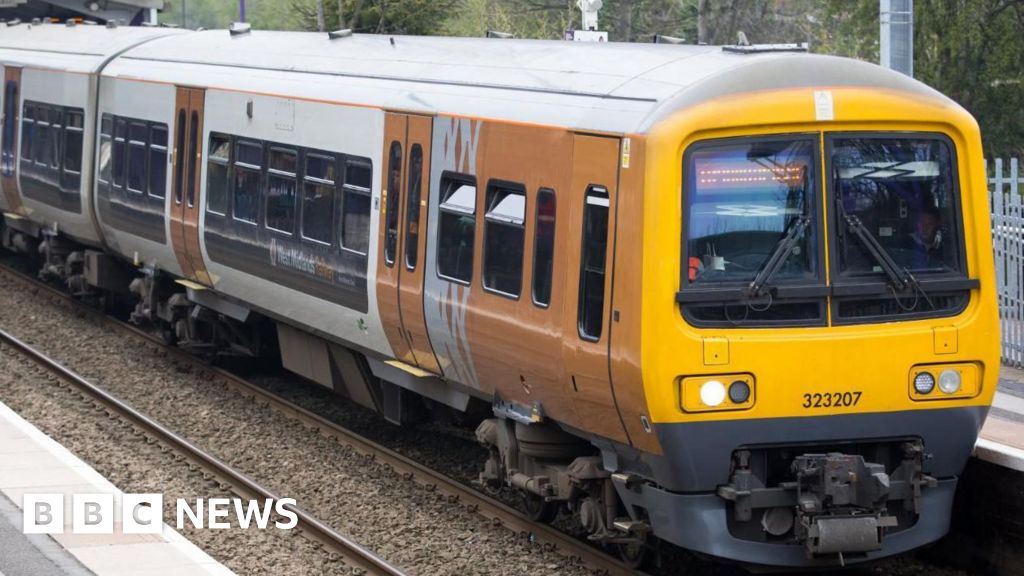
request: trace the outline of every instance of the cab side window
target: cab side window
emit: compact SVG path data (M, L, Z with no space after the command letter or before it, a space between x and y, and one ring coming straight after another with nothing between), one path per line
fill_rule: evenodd
M609 196L607 190L600 186L590 186L586 192L583 219L583 240L579 286L578 329L580 335L584 340L596 341L600 340L603 327L603 314L605 294L605 275L608 228Z

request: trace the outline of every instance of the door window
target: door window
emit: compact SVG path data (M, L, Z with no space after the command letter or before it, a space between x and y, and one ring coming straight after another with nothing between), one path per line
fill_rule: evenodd
M406 268L413 271L417 266L421 192L421 179L423 168L423 151L420 144L414 144L410 151L410 168L407 197L406 222L405 255Z
M393 141L390 149L388 165L388 184L385 211L386 230L385 245L385 263L389 266L393 265L397 248L399 215L398 211L401 188L402 150L401 144L397 141Z

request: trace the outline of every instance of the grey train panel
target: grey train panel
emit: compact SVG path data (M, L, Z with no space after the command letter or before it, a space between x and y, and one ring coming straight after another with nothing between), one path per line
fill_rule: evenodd
M102 222L118 230L161 244L166 244L164 200L159 198L159 206L154 209L152 198L142 198L142 202L133 202L125 198L117 198L125 194L116 194L112 198L108 185L97 183L97 205ZM129 198L136 195L128 192Z
M207 252L213 262L363 313L368 312L367 277L367 256L344 250L338 251L330 246L295 240L248 223L234 220L206 212L204 240Z
M32 199L64 211L80 214L82 212L81 205L81 199L78 191L68 192L47 179L35 175L27 174L23 168L20 172L20 184L22 195L26 198Z

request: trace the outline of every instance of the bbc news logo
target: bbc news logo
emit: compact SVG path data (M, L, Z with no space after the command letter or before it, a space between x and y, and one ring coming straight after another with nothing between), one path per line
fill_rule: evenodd
M163 494L121 494L119 498L120 514L115 506L114 494L72 494L70 510L65 510L65 494L26 494L23 499L23 533L28 534L64 534L66 516L70 516L72 534L114 534L115 519L119 520L122 534L160 534L163 526ZM295 527L298 521L297 514L288 507L295 507L296 501L291 498L256 500L217 498L204 499L199 498L194 501L176 499L176 529L181 530L189 523L196 529L229 529L235 527L247 529L253 526L261 530L269 528L273 515L280 517L272 523L276 529L289 530Z

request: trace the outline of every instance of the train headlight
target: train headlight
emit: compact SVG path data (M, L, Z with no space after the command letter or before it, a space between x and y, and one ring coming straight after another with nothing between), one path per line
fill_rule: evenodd
M915 401L947 401L951 400L973 398L979 395L982 390L982 367L979 363L966 362L959 363L919 365L912 367L908 377L909 383L909 397ZM934 392L936 387L941 393Z
M914 387L916 392L923 395L929 394L934 389L935 383L935 379L933 375L927 371L923 371L914 376Z
M730 401L736 404L745 404L749 398L751 390L749 384L743 380L735 380L729 385L728 393Z
M960 390L962 382L960 374L956 370L950 369L946 369L939 374L938 385L941 391L946 394L954 394Z
M707 407L718 407L725 400L726 394L725 386L719 380L708 380L700 387L700 399Z
M680 388L680 407L684 412L693 413L744 410L752 409L756 400L756 390L755 379L752 374L738 373L740 374L720 374L680 377L677 382Z

